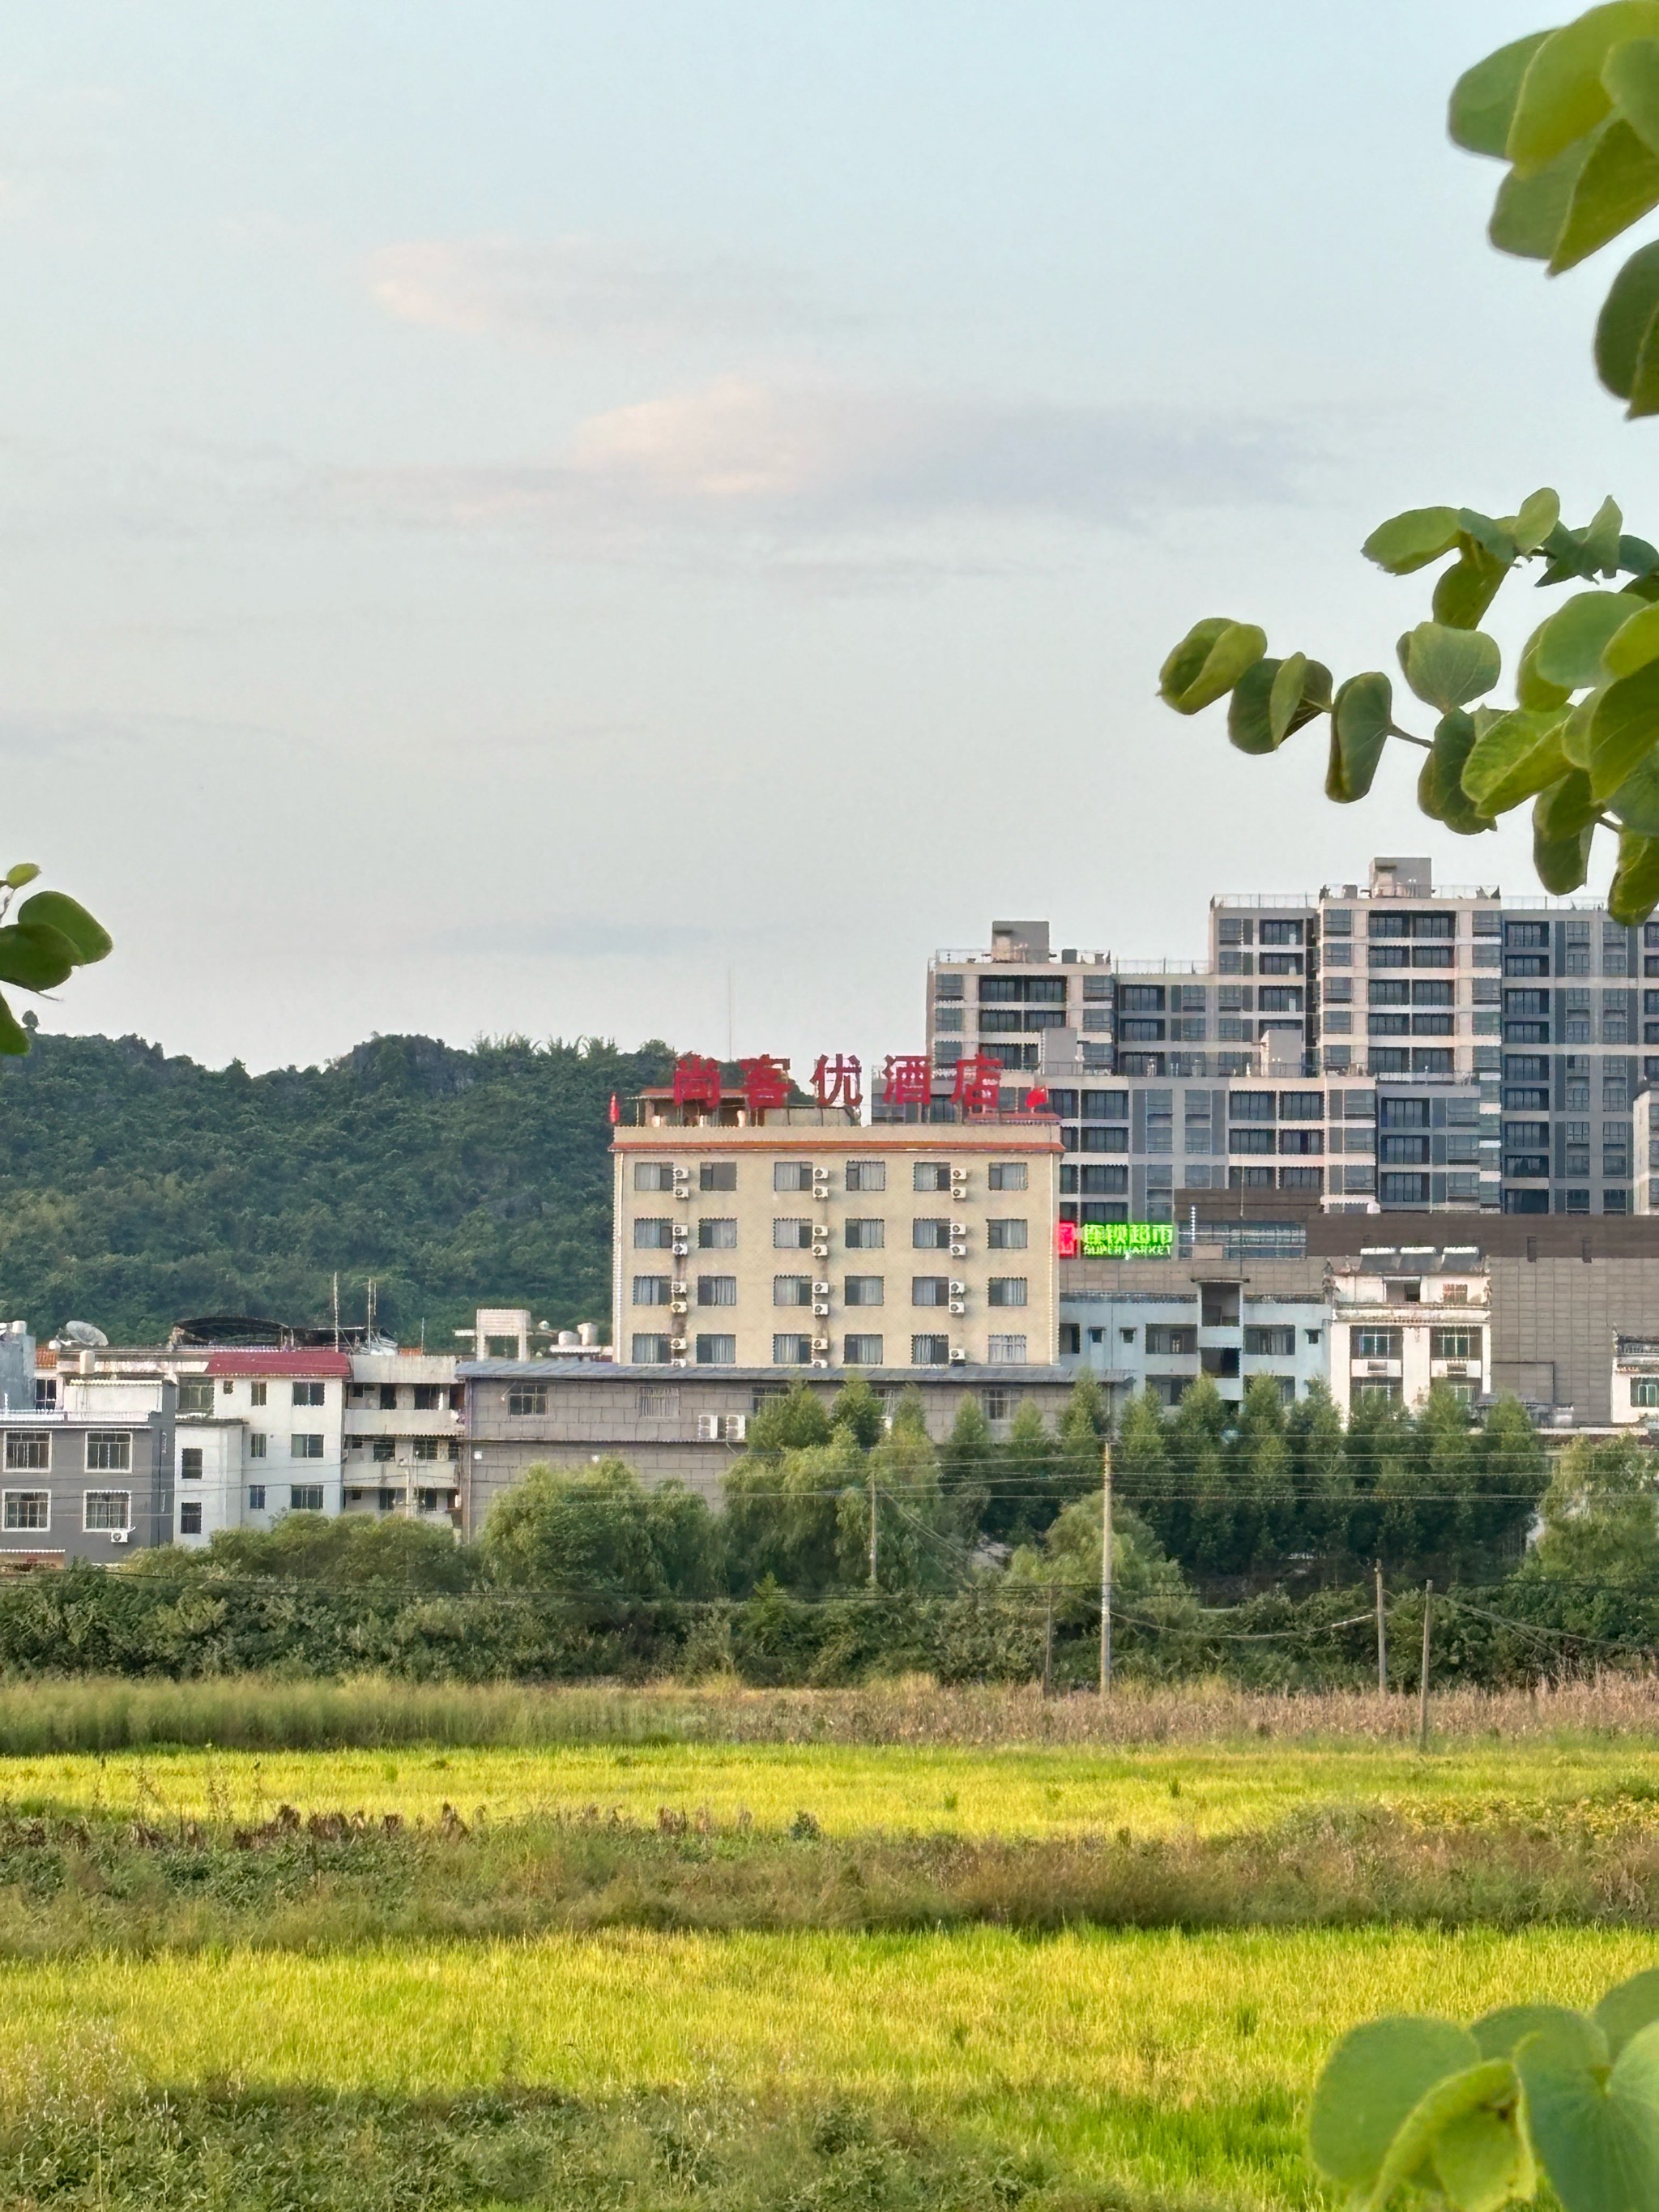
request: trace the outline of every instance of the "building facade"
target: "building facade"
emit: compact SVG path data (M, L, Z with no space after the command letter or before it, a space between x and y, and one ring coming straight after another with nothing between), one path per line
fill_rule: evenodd
M1333 1395L1346 1418L1363 1399L1379 1397L1415 1407L1437 1387L1447 1389L1469 1404L1489 1395L1491 1378L1491 1279L1483 1254L1474 1247L1370 1248L1330 1270L1330 1381Z
M350 1352L343 1420L343 1504L347 1513L394 1514L455 1524L459 1517L465 1430L465 1392L454 1356L394 1351Z
M63 1566L73 1559L107 1564L128 1555L131 1548L167 1544L173 1538L177 1391L169 1381L75 1373L64 1376L50 1406L7 1407L0 1415L0 1569Z
M1117 1413L1124 1401L1146 1389L1170 1407L1201 1374L1211 1376L1223 1399L1237 1404L1256 1376L1269 1376L1286 1404L1329 1377L1329 1312L1317 1265L1310 1280L1273 1290L1197 1273L1186 1284L1138 1282L1127 1265L1111 1288L1063 1287L1060 1300L1060 1363L1067 1370L1091 1373Z

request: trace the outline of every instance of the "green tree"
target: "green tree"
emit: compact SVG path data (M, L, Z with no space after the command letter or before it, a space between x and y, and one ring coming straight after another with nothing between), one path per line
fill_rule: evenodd
M1228 1479L1237 1503L1236 1556L1239 1567L1269 1567L1281 1565L1295 1547L1301 1532L1292 1478L1292 1453L1287 1435L1285 1407L1275 1377L1258 1374L1248 1382L1241 1405L1237 1431L1226 1456Z
M1291 1476L1297 1493L1301 1545L1327 1560L1343 1559L1350 1551L1350 1520L1353 1494L1352 1476L1344 1452L1344 1431L1341 1416L1326 1383L1317 1377L1286 1414L1285 1432L1291 1455Z
M425 1590L459 1590L476 1579L476 1560L448 1528L397 1516L289 1512L267 1528L243 1527L217 1530L202 1548L162 1547L139 1551L122 1571L137 1574L282 1579L352 1587L386 1586Z
M962 1399L950 1435L939 1449L940 1486L951 1510L954 1530L963 1540L969 1540L981 1529L997 1468L998 1452L994 1437L976 1392L967 1392Z
M1013 1543L1027 1541L1042 1531L1054 1516L1068 1495L1066 1456L1064 1449L1049 1432L1036 1402L1027 1398L1017 1408L998 1455L995 1485L983 1510L981 1527L993 1540Z
M1012 1558L1007 1572L1008 1582L1018 1587L1045 1586L1087 1601L1097 1612L1101 1576L1103 1508L1100 1492L1069 1501L1036 1543L1019 1547ZM1115 1599L1128 1602L1151 1596L1174 1598L1186 1595L1186 1585L1178 1565L1168 1559L1147 1524L1130 1509L1120 1507L1114 1498L1113 1579Z
M1522 1552L1529 1524L1548 1482L1548 1462L1543 1443L1526 1409L1513 1395L1499 1396L1488 1410L1479 1436L1471 1480L1473 1496L1462 1531L1466 1543L1480 1556L1480 1571L1489 1571L1502 1561Z
M1601 1588L1659 1593L1659 1460L1644 1440L1620 1438L1599 1442L1576 1439L1561 1455L1541 1503L1542 1526L1538 1540L1518 1571L1518 1579L1572 1585L1588 1595Z
M796 1381L784 1395L769 1400L750 1421L747 1440L750 1455L804 1449L828 1443L831 1431L830 1417L819 1395L804 1381Z
M547 1590L576 1597L640 1599L709 1595L717 1586L720 1542L707 1505L677 1483L647 1491L624 1462L611 1457L590 1467L566 1470L538 1463L490 1510L478 1543L487 1577L497 1585Z
M939 1590L955 1586L965 1575L969 1551L958 1534L940 1483L939 1455L928 1435L920 1396L907 1391L895 1411L891 1429L866 1456L847 1462L848 1480L838 1504L839 1575L844 1585L868 1583L872 1492L877 1521L877 1587L885 1590Z
M1193 1567L1209 1573L1230 1574L1240 1567L1238 1501L1228 1473L1224 1442L1233 1415L1211 1376L1201 1373L1185 1390L1169 1426L1169 1453L1171 1488L1186 1493L1188 1549L1179 1554Z
M866 1494L864 1454L848 1429L842 1428L828 1441L793 1449L748 1453L734 1463L725 1477L722 1528L728 1586L736 1594L747 1594L769 1579L781 1589L802 1595L817 1595L836 1588L842 1580L840 1513L843 1493Z
M1164 1408L1149 1388L1130 1398L1123 1408L1113 1450L1114 1492L1139 1510L1164 1548L1172 1555L1185 1558L1191 1514L1183 1486L1171 1480L1167 1419Z
M886 1421L882 1404L866 1378L857 1375L845 1381L830 1407L829 1424L830 1431L847 1430L866 1451L874 1446L883 1436Z

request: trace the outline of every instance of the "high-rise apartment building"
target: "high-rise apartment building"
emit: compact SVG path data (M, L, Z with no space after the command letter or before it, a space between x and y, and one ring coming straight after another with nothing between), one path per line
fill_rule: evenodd
M1633 1210L1632 1099L1659 1068L1659 924L1626 930L1596 903L1436 885L1425 859L1376 859L1367 883L1326 886L1315 895L1218 896L1211 901L1208 957L1198 963L1124 962L1103 951L1053 950L1046 921L996 922L988 949L936 954L928 976L927 1042L938 1095L948 1095L960 1060L988 1054L1047 1088L1062 1123L1061 1218L1080 1224L1168 1220L1177 1188L1291 1190L1346 1211L1476 1206L1520 1213L1623 1213Z

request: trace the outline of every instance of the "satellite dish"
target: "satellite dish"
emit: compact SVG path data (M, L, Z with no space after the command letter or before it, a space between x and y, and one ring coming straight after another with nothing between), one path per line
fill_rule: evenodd
M64 1326L61 1334L65 1341L78 1347L96 1348L107 1346L109 1340L106 1334L94 1325L79 1320L70 1320Z

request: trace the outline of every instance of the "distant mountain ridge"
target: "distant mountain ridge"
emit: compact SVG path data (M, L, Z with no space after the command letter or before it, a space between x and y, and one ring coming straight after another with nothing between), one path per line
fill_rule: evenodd
M44 1334L72 1316L97 1322L116 1341L154 1341L183 1316L238 1310L301 1322L326 1316L336 1269L346 1317L360 1317L371 1276L381 1323L399 1340L448 1350L479 1303L522 1302L556 1328L609 1316L610 1097L663 1077L672 1054L656 1042L629 1054L603 1042L487 1041L465 1050L421 1036L374 1037L325 1066L251 1076L239 1063L215 1071L138 1039L37 1034L27 1058L0 1062L0 1319L22 1317Z

